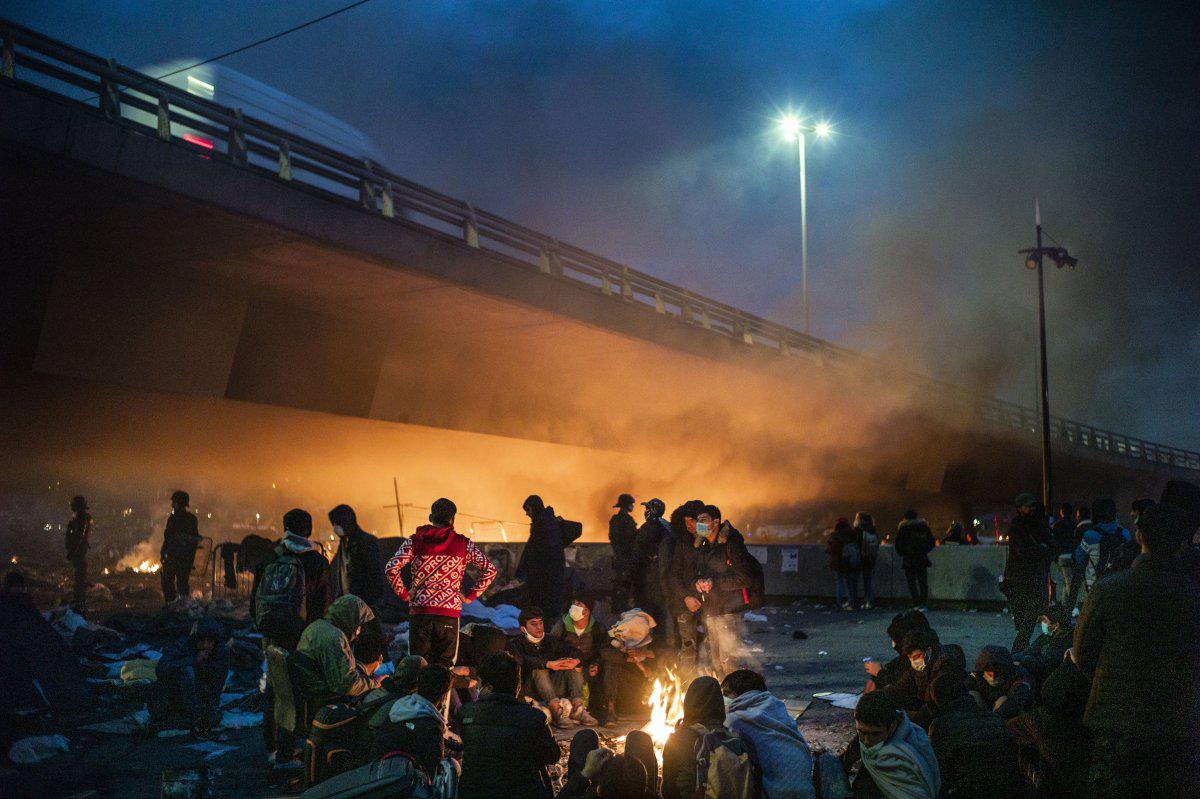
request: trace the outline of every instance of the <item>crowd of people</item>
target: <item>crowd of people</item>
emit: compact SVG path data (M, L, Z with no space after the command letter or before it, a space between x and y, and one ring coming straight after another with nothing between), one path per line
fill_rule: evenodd
M255 573L250 612L263 638L266 679L265 735L274 765L303 769L308 784L405 755L404 766L448 797L554 797L551 767L562 759L553 730L576 728L559 797L957 797L1200 796L1200 559L1192 542L1200 523L1200 487L1172 480L1159 501L1135 502L1132 530L1121 527L1112 500L1060 507L1052 520L1028 492L1017 496L1002 584L1016 633L1011 646L988 644L970 658L962 645L944 640L926 616L932 530L914 509L904 513L891 538L906 575L914 607L895 615L887 629L896 656L886 663L866 662L867 680L854 713L856 735L839 758L810 748L783 703L741 659L742 617L762 603L763 574L740 534L713 504L690 499L668 515L661 499L645 501L640 525L631 494L618 497L610 524L614 577L605 599L567 578L565 549L579 532L535 494L523 503L532 531L516 571L521 579L519 633L480 623L459 625L463 608L487 593L498 573L484 551L455 529L456 505L443 497L432 504L428 520L387 560L346 504L328 512L341 546L331 563L313 537L312 515L298 508L283 515L284 535ZM205 617L158 662L151 712L156 724L190 727L200 737L212 731L229 665L220 625ZM865 609L874 605L871 576L882 540L869 513L837 521L826 545L841 607L856 608L861 575ZM669 670L686 682L682 717L658 760L646 734L631 732L620 755L608 749L594 728L643 711L649 683ZM176 492L163 548L163 596L184 595L197 526L185 492ZM379 604L393 594L408 605L408 655L384 669L389 644L379 620ZM76 498L67 532L68 558L81 560L91 527L84 498Z

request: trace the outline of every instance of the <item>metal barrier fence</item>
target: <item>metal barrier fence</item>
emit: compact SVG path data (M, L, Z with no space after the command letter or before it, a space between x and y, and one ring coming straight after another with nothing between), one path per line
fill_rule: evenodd
M384 219L413 223L533 266L547 276L589 286L618 301L632 303L745 344L773 349L784 355L802 355L826 364L858 362L884 373L893 370L858 353L712 299L490 213L395 174L367 159L357 158L150 77L11 22L0 20L0 78L25 88L93 105L109 121L143 130L209 158L215 158L322 195ZM1157 444L1056 417L1050 422L1054 439L1138 460L1200 471L1200 453ZM938 393L968 406L978 422L1023 433L1038 433L1037 411L948 384L908 375L910 380L927 381Z

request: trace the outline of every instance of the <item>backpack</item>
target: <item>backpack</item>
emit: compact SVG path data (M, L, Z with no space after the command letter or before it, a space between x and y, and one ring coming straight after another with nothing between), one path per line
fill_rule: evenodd
M1121 534L1122 528L1118 527L1114 532L1108 533L1101 530L1097 527L1093 528L1100 535L1098 559L1094 565L1095 573L1097 579L1119 571L1115 564L1118 554L1126 540Z
M702 725L696 724L691 727L699 736L694 749L696 768L696 789L691 799L760 799L762 795L760 770L748 741L723 727L710 731Z
M751 556L748 563L753 576L749 585L742 588L743 599L748 608L752 610L760 609L763 605L765 589L765 578L762 564L755 557Z
M400 698L397 694L389 693L372 701L353 706L343 702L337 702L323 706L315 713L309 732L306 774L309 785L314 785L342 773L358 768L364 764L371 747L369 722L379 708Z
M255 623L260 633L267 638L287 639L296 637L307 621L306 596L306 579L303 564L297 556L285 550L265 567L255 598Z
M416 768L411 759L402 755L389 755L382 759L344 772L308 789L301 795L301 799L434 799L435 793L424 774Z
M559 523L562 540L562 545L565 547L570 545L582 536L583 528L582 523L577 521L568 520L559 515L557 519Z

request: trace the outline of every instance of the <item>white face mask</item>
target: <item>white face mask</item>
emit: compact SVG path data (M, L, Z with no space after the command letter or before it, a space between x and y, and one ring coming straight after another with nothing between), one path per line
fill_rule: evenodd
M525 636L530 643L537 644L544 638L544 633L536 637L532 636L528 631L529 630L524 630Z
M1050 625L1045 622L1040 622L1040 628L1042 635L1050 635L1051 633Z
M582 621L585 617L587 612L585 608L576 604L569 609L569 614L572 620L576 622Z

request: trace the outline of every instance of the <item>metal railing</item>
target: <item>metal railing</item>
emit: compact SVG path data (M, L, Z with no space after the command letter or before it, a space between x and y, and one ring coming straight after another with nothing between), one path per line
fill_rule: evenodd
M856 352L701 295L488 212L392 173L369 159L358 158L224 106L10 22L0 20L0 78L33 91L47 92L92 106L109 121L143 130L209 158L217 158L390 220L419 224L439 233L461 239L467 246L501 254L536 268L547 277L589 286L619 302L629 303L745 344L818 360L822 364L865 362L878 373L895 371ZM1136 439L1056 417L1052 421L1052 436L1062 441L1144 461L1200 470L1200 454ZM928 381L940 393L970 406L979 422L1014 431L1038 433L1037 411L936 381Z

